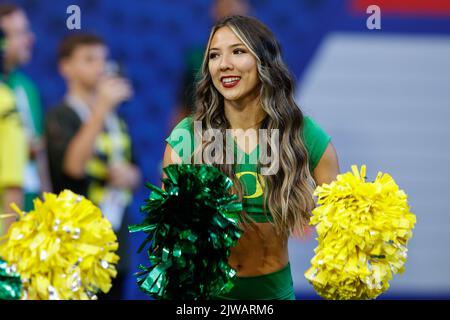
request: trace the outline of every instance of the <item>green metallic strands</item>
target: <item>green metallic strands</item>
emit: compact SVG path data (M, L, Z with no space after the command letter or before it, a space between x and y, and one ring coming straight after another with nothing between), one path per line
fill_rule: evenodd
M11 269L7 264L7 263L0 258L0 300L19 300L21 297L22 284L20 276Z
M227 293L232 287L236 271L229 266L228 259L232 247L235 246L243 231L238 226L239 214L242 210L242 204L237 200L237 196L228 193L233 182L216 168L208 165L170 165L163 169L168 177L163 180L165 191L151 184L146 185L152 191L141 208L145 218L141 224L129 226L129 232L144 232L148 235L138 251L139 253L149 244L147 252L151 267L139 266L138 285L142 291L157 299L169 299L186 300L209 299L220 293Z

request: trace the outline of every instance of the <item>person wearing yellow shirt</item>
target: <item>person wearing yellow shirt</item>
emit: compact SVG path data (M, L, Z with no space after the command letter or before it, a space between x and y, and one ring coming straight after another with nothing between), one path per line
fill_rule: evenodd
M24 9L13 3L4 3L0 0L0 25L4 33L8 45L4 53L4 77L3 82L10 88L14 95L15 103L16 107L21 118L22 129L25 133L27 139L28 151L24 183L22 187L23 191L24 203L22 208L25 212L33 209L33 200L39 196L44 192L52 191L48 174L48 167L43 136L43 117L40 93L34 81L21 68L31 61L35 39L28 17Z
M3 51L6 45L4 39L2 31L0 29L0 216L11 211L8 206L13 202L20 206L23 204L23 195L22 188L24 181L24 175L27 158L27 144L25 134L22 128L21 119L16 107L13 93L3 81ZM6 232L10 224L15 220L14 216L0 219L0 236Z

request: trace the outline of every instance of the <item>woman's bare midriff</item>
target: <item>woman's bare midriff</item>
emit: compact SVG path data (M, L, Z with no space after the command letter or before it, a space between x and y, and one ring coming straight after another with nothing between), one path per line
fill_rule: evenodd
M236 246L232 248L229 260L229 265L236 270L238 276L243 277L263 275L277 271L283 268L289 262L288 253L288 248L287 239L284 239L275 232L274 226L270 223L258 223L251 226L241 226L244 231Z

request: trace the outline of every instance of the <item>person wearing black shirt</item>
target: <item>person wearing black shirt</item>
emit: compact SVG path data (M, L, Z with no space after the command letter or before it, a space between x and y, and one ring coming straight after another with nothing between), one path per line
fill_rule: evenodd
M118 237L120 261L118 267L118 277L113 283L112 291L104 298L119 299L121 294L123 279L128 267L127 248L127 222L126 209L132 198L132 192L139 184L141 180L140 171L134 163L131 150L131 141L126 125L117 115L115 111L120 104L132 96L132 88L126 79L116 76L107 75L105 71L107 52L107 48L102 39L94 35L81 33L67 36L60 44L58 56L60 72L67 84L67 93L62 101L48 113L45 126L50 172L54 192L58 193L66 188L84 196L100 207L104 215L111 223Z

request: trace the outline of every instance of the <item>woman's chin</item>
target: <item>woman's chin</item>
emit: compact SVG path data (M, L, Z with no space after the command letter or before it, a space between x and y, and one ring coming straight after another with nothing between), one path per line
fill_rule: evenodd
M230 101L231 102L235 102L240 100L241 99L241 95L239 94L224 93L223 96L224 100Z

